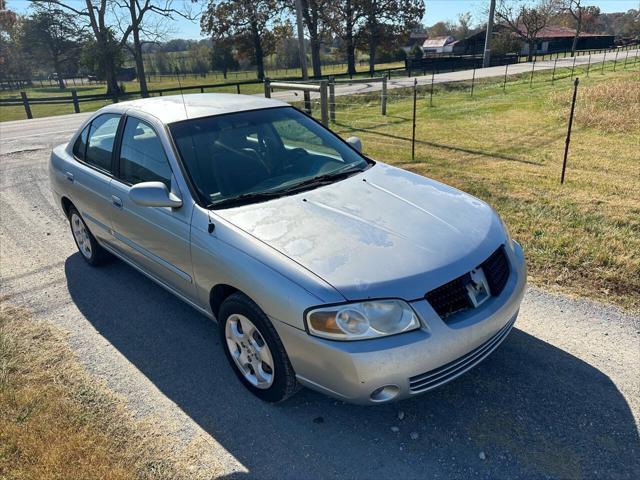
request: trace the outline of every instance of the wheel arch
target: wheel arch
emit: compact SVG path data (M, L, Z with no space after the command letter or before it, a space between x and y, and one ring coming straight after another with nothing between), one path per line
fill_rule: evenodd
M71 200L67 197L62 195L61 200L61 206L64 213L67 218L69 217L69 213L71 208L74 207L75 209L75 206Z
M214 316L217 320L222 303L230 296L235 293L241 293L246 296L246 294L237 288L227 284L216 284L210 291L209 300L211 309Z

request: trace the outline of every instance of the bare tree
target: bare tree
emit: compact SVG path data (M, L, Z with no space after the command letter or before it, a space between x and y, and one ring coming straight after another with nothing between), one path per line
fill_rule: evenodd
M122 44L130 50L136 64L136 71L142 97L149 97L142 51L143 37L148 37L155 41L162 36L163 23L167 20L174 20L177 16L190 20L195 19L188 7L189 3L184 3L184 9L177 9L173 7L173 0L114 0L114 5L127 12L129 23L122 27L122 22L119 18L120 30L123 36ZM126 42L129 32L133 38L131 46ZM150 16L155 17L156 22L148 22ZM117 16L119 12L114 12Z
M575 54L580 36L587 22L593 22L600 13L600 8L593 6L586 6L582 4L582 0L561 0L559 7L560 10L569 14L573 20L575 28L575 33L571 50L572 58Z
M528 45L528 59L530 62L537 51L537 46L539 34L548 26L551 19L556 10L556 2L552 0L539 0L535 1L527 0L500 0L496 8L495 15L497 19L501 22Z

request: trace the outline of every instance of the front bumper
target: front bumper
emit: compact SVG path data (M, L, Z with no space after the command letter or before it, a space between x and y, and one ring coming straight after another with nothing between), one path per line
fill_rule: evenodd
M300 383L310 388L352 403L369 404L402 399L428 391L456 378L486 358L507 336L516 319L524 293L526 282L526 270L522 248L514 241L513 248L506 248L511 268L511 275L502 293L485 302L481 307L458 314L445 323L424 299L410 303L422 320L423 327L416 331L373 340L342 342L320 339L281 322L274 322ZM383 386L391 386L392 395L383 395L372 398L372 392Z

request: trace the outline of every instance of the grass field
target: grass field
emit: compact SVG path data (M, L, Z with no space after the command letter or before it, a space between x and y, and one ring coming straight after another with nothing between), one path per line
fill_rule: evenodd
M429 87L421 87L418 93L415 160L411 162L412 91L390 91L388 117L380 116L379 95L337 98L335 129L344 137L356 134L362 138L366 153L372 157L448 183L482 198L496 208L509 225L512 236L524 245L532 284L610 302L634 310L640 310L640 76L637 69L613 72L612 64L606 64L603 75L599 66L586 78L582 68L575 71L581 77L565 185L559 183L572 89L569 70L557 71L555 84L551 84L551 72L540 72L531 87L529 75L509 79L505 93L497 79L475 84L474 98L470 97L470 84L465 82L435 88L433 108L429 107Z

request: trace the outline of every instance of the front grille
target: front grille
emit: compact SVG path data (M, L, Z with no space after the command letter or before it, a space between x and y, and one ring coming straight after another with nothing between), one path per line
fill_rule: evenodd
M471 280L471 274L467 273L427 293L425 297L432 307L440 317L444 319L455 313L461 312L473 308L473 304L470 300L466 286ZM503 246L500 246L493 254L478 266L484 270L491 296L497 296L503 291L509 276L509 263Z
M454 313L472 308L473 306L468 294L466 286L470 279L470 275L468 273L451 281L427 293L425 297L440 317L444 318Z
M504 340L511 329L515 319L506 325L487 341L475 349L461 357L449 363L428 372L408 378L411 392L421 392L435 388L455 378L476 365L490 354Z
M498 296L504 288L507 282L509 275L509 264L504 250L504 246L501 246L486 260L481 265L488 283L491 295Z

